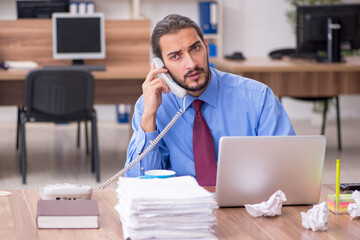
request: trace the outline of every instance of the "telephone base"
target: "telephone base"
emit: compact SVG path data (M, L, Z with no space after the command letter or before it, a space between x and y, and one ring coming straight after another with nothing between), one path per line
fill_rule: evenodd
M92 193L92 189L90 186L82 185L78 185L66 183L60 183L58 184L48 184L39 188L39 192L41 200L89 200L91 197Z

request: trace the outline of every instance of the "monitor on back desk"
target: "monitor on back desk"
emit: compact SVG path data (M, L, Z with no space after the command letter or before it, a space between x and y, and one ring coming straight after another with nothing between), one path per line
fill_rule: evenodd
M84 60L89 59L105 59L106 54L105 47L105 37L104 14L100 13L86 14L55 13L52 15L53 31L53 55L54 59L64 60L69 58L74 63L68 67L71 69L91 71L105 71L105 66L95 66L84 64ZM61 66L53 66L58 70L64 67Z
M287 205L292 205L313 204L319 201L325 152L326 138L322 136L287 136L245 137L222 137L220 140L218 162L216 193L216 199L220 207L240 206L258 203L268 200L272 194L281 189L286 195L287 201L282 204Z

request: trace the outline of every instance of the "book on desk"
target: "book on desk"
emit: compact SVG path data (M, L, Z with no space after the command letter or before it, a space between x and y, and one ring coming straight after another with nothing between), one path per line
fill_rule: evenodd
M37 208L37 218L36 220L38 228L52 228L56 229L61 228L99 228L98 218L99 214L97 202L96 200L39 200Z

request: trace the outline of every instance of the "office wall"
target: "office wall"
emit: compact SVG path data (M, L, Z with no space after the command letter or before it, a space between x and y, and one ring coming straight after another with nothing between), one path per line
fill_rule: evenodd
M278 48L291 47L295 47L295 37L285 17L285 11L291 8L289 4L286 0L223 0L223 46L224 54L229 54L235 51L242 51L246 57L263 57L267 55L269 51ZM197 1L191 0L184 0L180 1L172 0L141 0L141 12L143 16L152 20L152 26L169 13L178 13L188 16L198 22L198 14ZM95 0L97 11L106 13L106 18L113 19L126 19L130 17L131 8L129 0ZM291 118L298 119L309 119L312 115L312 103L284 99L284 105ZM350 118L360 118L360 96L341 96L341 114L343 119ZM16 0L0 0L0 19L16 19ZM330 109L329 120L335 119L335 113L333 105ZM342 0L346 3L360 3L360 0ZM112 112L113 107L102 108L106 113L107 109ZM2 114L3 108L0 111L0 119Z
M284 12L288 4L285 0L259 0L255 1L247 0L242 0L234 1L224 0L224 53L227 54L237 50L242 52L247 57L261 57L266 56L268 52L276 48L293 47L295 46L295 39L290 27L286 20Z
M288 47L295 47L295 38L291 31L289 24L287 24L284 12L288 3L284 0L271 0L273 1L261 0L254 1L248 0L239 0L235 1L229 0L223 0L223 29L224 53L229 54L235 51L242 51L247 57L259 57L264 56L271 50L275 48ZM188 16L198 22L198 2L191 0L176 1L162 0L143 0L141 3L141 15L152 20L153 27L157 22L170 13L176 13ZM130 8L124 2L113 0L96 0L96 10L106 12L106 18L126 19L131 16L129 15Z

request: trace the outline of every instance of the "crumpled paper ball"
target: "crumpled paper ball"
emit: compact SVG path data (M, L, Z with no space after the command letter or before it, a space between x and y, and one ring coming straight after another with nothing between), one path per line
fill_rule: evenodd
M347 210L351 218L352 221L353 219L354 218L360 216L360 192L356 190L352 193L352 199L356 202L354 203L350 203Z
M327 230L327 225L330 214L328 207L325 201L321 203L316 205L311 209L306 212L301 212L302 218L302 225L307 229L312 229L312 231L323 231Z
M279 190L273 194L269 199L268 201L257 204L246 204L245 207L247 211L251 216L256 217L264 216L271 217L278 215L281 215L282 202L286 201L286 197L284 193L280 190Z

